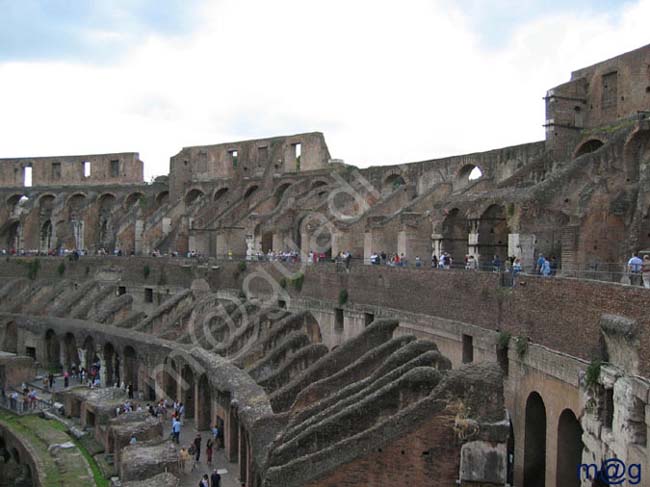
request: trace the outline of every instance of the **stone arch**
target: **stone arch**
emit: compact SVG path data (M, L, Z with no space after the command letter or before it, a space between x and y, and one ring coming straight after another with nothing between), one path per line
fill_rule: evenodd
M525 413L524 462L524 476L523 487L545 487L546 460L546 422L547 422L545 405L540 395L536 392L531 392L527 399Z
M178 391L177 372L177 368L176 364L174 360L170 359L171 360L166 360L163 369L163 384L164 394L169 400L175 401L178 399L177 395Z
M46 219L41 226L40 231L40 251L43 253L47 253L54 248L54 228L52 223L50 219Z
M22 193L14 193L6 199L6 204L12 213L16 208L16 207L25 203L30 199L26 194Z
M489 266L496 254L503 263L508 256L508 241L510 230L508 226L505 207L502 205L494 204L489 206L481 216L478 229L478 242L480 261L481 266Z
M449 211L442 224L442 235L441 250L450 254L454 262L463 262L464 257L468 254L468 225L465 217L457 207Z
M630 135L625 144L623 153L624 167L626 182L633 183L637 182L639 178L639 167L644 163L650 162L650 130L637 130Z
M82 210L88 199L86 194L82 192L75 192L69 196L66 200L66 207L70 210Z
M131 385L134 391L138 391L138 361L137 354L135 350L132 346L128 345L124 347L123 355L124 359L124 381L127 386Z
M56 195L49 193L44 193L38 197L36 205L42 210L52 210L54 206L56 199Z
M213 201L216 202L223 199L229 191L229 187L223 187L216 189L213 194Z
M564 487L580 487L581 483L579 478L576 474L576 466L582 463L582 454L584 446L582 440L583 431L581 426L573 411L569 409L565 409L561 414L558 423L557 446L556 485Z
M104 373L107 387L116 384L120 385L120 364L119 357L114 346L110 342L104 343L103 352L103 356L105 365L105 369Z
M107 192L100 195L97 201L99 206L100 210L105 209L109 210L112 209L117 199L114 193Z
M462 166L458 169L455 179L456 186L459 188L466 186L472 182L477 180L483 177L485 173L483 169L478 165L470 163Z
M310 189L312 190L316 189L320 187L327 186L329 183L329 181L324 180L320 179L322 180L315 180L311 185Z
M57 370L61 368L60 357L60 345L58 337L53 329L48 329L45 334L45 357L46 367L49 369L55 369Z
M287 190L291 187L293 183L284 183L279 186L278 187L274 193L275 204L278 205L282 199Z
M250 198L259 188L260 187L256 184L253 184L246 189L244 193L243 198L246 199Z
M168 202L169 200L169 191L165 190L158 193L155 198L155 202L158 207L162 206Z
M200 431L209 429L211 422L211 415L212 393L207 375L205 373L200 376L198 383L197 414L196 429Z
M194 418L195 400L195 374L192 368L187 364L185 364L181 371L182 402L184 403L185 409L185 415L188 420Z
M9 321L5 326L3 339L2 350L6 352L17 353L17 345L18 341L17 334L17 326L15 321Z
M397 190L402 186L406 185L406 181L403 176L399 173L391 173L385 177L382 183L382 192L385 194L391 193Z
M303 325L306 333L310 339L311 343L322 343L322 338L321 327L317 320L311 312L306 312L304 318Z
M144 198L144 194L141 192L133 192L126 196L124 203L124 209L128 211L136 207L140 200Z
M204 193L201 189L197 188L196 188L189 189L184 198L184 201L186 205L191 205L195 203L200 199L204 197Z
M72 365L79 366L81 362L79 357L76 340L75 336L69 332L64 335L63 341L63 345L64 353L63 352L64 361L63 366L68 371L72 369Z
M83 345L84 356L83 365L86 371L90 371L94 364L98 359L96 353L96 345L93 337L89 335L85 339Z
M591 138L579 144L575 150L573 155L573 159L580 157L589 153L594 152L602 147L605 143L600 139L595 138Z

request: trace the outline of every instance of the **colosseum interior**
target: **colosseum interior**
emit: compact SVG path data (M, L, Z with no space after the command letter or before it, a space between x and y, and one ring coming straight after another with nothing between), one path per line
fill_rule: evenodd
M362 169L331 158L324 135L318 132L184 148L170 159L169 174L146 184L138 153L0 159L0 385L0 485L195 486L201 474L218 470L224 487L453 486L585 487L599 485L638 485L650 467L647 439L650 422L650 293L627 264L633 253L650 254L650 45L571 73L571 80L546 92L546 140L473 154ZM162 400L184 403L180 442L172 441L170 416L148 411ZM203 440L199 466L190 471L183 455L198 431ZM620 483L602 477L605 465L616 458ZM206 463L206 441L218 427L211 466ZM543 255L549 260L550 275L540 275L538 265ZM452 266L431 264L445 254ZM515 257L521 264L521 273L509 265ZM466 264L468 255L477 261L476 270Z

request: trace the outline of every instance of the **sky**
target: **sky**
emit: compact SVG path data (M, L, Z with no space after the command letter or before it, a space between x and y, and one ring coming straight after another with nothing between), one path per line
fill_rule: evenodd
M544 139L544 94L548 89L569 80L571 71L650 43L650 0L545 0L324 0L0 0L0 158L136 151L144 162L146 180L169 172L169 158L187 146L317 131L324 132L332 157L361 167L409 162L485 150Z

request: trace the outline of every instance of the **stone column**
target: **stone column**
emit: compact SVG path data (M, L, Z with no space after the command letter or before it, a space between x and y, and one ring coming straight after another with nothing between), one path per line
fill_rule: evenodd
M470 230L468 234L468 251L469 255L473 255L477 261L480 262L479 237L478 229L480 221L478 219L474 220L469 220Z
M435 233L431 235L432 243L432 254L436 255L439 259L442 252L442 246L443 236L444 235ZM431 256L432 255L428 255L430 256L427 256L430 262Z
M521 261L522 267L525 269L533 268L535 263L535 246L536 240L535 235L529 234L510 233L508 237L508 255L511 256L518 257Z
M141 255L143 249L142 247L143 241L144 221L140 219L136 219L134 227L134 251L136 255Z
M372 232L364 232L364 254L363 256L365 265L370 263L370 257L373 251L372 246L373 241L372 236ZM378 252L380 250L375 250ZM332 254L335 255L337 254Z

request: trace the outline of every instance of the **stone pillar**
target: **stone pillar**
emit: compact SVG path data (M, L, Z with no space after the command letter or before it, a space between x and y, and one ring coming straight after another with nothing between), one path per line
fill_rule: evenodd
M442 246L443 236L444 235L435 233L431 235L432 245L432 254L426 257L428 257L430 261L430 259L432 255L436 255L439 259L442 252Z
M535 235L511 233L508 237L508 256L518 257L521 261L522 267L525 269L533 268L535 264L535 246L536 240Z
M134 251L136 255L142 255L142 250L144 226L144 221L140 219L136 219L134 226Z
M99 351L101 352L97 354L100 359L100 382L103 388L104 387L109 387L113 385L107 382L107 366L105 358L103 351Z
M227 257L227 250L228 252L227 243L227 238L225 233L218 233L216 236L216 257L223 259Z
M282 248L284 247L284 236L281 234L274 233L273 236L272 245L273 251L277 251Z
M407 246L408 247L407 243L408 237L405 231L399 231L397 237L397 252L401 257L402 253L406 258L409 262L414 256L409 255Z
M478 231L480 220L476 219L477 220L469 220L470 230L468 234L468 254L474 256L477 262L480 262L479 237Z
M372 238L372 232L364 232L364 253L363 257L364 259L364 263L369 264L370 262L370 257L373 251L372 246L373 241ZM379 252L379 250L376 251ZM335 255L337 254L332 254Z

